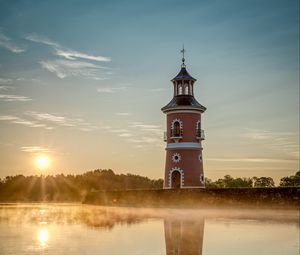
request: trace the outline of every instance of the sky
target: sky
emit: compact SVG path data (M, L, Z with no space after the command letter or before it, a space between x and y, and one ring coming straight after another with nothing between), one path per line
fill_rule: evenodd
M95 169L112 169L117 173L129 173L143 175L152 178L162 178L164 173L165 149L163 134L165 127L165 117L160 109L170 101L173 95L171 79L179 72L181 61L180 51L184 43L187 71L198 80L195 84L195 98L208 109L202 116L202 125L207 139L203 142L203 155L205 176L214 180L228 174L237 177L270 176L277 181L282 177L294 174L299 168L299 2L295 0L276 1L272 0L190 1L114 1L84 0L62 1L0 0L0 177L19 174L27 175L40 174L34 160L37 155L44 154L51 160L45 174L78 174Z

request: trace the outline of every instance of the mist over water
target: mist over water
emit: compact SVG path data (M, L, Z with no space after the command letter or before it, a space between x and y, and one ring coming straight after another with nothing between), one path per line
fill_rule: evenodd
M299 210L261 210L239 209L195 209L129 208L105 207L74 204L4 204L0 208L0 254L121 254L225 254L265 254L280 255L284 254L299 255Z

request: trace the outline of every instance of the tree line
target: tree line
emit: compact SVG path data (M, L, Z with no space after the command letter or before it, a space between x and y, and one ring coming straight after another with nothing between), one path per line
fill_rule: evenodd
M245 187L249 188L253 187L257 188L262 187L266 188L267 187L275 187L275 183L272 177L265 177L239 178L233 178L233 177L229 175L225 175L224 178L221 178L215 181L210 180L212 179L205 178L205 186L208 188L234 188ZM300 186L300 171L299 171L295 173L295 175L284 177L280 179L279 187L291 187Z
M116 174L110 169L99 170L90 171L83 174L73 175L67 175L61 174L53 176L25 176L21 175L11 176L1 179L0 184L0 201L55 201L59 202L64 201L82 201L86 194L89 192L101 190L116 190L139 189L159 189L163 187L163 179L152 180L147 177L131 174Z
M22 202L41 201L67 202L78 201L82 201L88 192L103 190L117 190L140 189L163 189L163 179L152 179L143 176L130 174L116 174L110 169L99 170L90 171L83 174L75 175L67 175L61 174L53 176L24 176L22 175L10 176L0 179L0 201L5 202L11 202L18 201ZM234 178L229 175L223 177L215 181L205 178L206 188L222 188L251 187L275 187L274 180L270 177ZM281 178L279 187L293 186L300 186L300 170L294 175Z

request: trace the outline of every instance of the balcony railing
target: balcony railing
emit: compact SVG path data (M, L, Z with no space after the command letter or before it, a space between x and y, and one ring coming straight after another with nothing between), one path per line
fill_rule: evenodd
M167 132L165 130L163 135L164 139L165 143L167 140Z
M198 130L197 131L197 139L200 140L205 140L205 137L204 130L200 129Z

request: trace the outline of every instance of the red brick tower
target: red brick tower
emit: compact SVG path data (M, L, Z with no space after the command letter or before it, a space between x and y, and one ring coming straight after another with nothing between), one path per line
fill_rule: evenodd
M167 143L166 150L166 159L165 168L164 187L165 189L176 188L204 188L204 177L202 151L202 140L204 140L204 132L201 128L201 114L207 109L194 99L194 83L196 80L186 70L184 55L185 51L183 47L182 53L183 55L181 69L177 76L171 80L174 87L174 94L173 98L166 106L161 109L167 116L167 130L165 133L164 139Z

